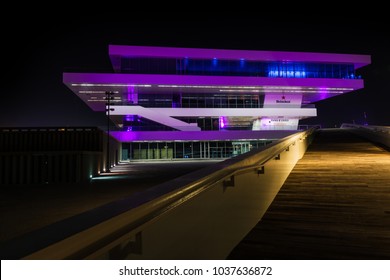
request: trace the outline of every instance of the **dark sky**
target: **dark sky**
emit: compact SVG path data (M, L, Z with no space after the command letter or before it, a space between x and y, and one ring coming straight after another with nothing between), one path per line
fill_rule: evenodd
M368 54L372 55L372 64L359 71L365 81L365 89L353 92L316 103L319 117L303 121L304 123L321 124L325 126L333 126L345 122L361 123L366 112L368 124L383 125L390 125L390 89L388 81L390 76L390 31L383 23L334 20L332 23L317 24L302 22L276 22L270 19L237 20L231 21L213 19L201 21L145 21L109 22L89 20L77 20L57 21L53 19L45 23L37 23L31 20L24 25L3 32L3 72L8 72L2 75L0 126L105 126L104 112L94 112L69 90L62 82L62 72L66 71L95 72L112 72L108 54L108 44L114 44L235 49L297 51Z

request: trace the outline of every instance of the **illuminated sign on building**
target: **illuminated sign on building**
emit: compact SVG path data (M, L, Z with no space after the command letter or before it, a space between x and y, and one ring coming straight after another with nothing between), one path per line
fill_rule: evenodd
M284 95L280 98L282 99L278 99L277 98L276 103L291 103L291 100L286 100L286 97Z

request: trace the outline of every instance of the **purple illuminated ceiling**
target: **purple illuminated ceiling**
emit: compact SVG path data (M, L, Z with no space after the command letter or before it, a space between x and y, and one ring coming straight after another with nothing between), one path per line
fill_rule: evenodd
M297 132L296 130L272 130L254 131L246 130L242 131L236 130L238 131L138 131L134 132L120 131L113 131L109 133L116 139L121 142L146 141L226 141L233 140L240 141L240 139L247 141L251 139L255 140L264 139L279 139Z

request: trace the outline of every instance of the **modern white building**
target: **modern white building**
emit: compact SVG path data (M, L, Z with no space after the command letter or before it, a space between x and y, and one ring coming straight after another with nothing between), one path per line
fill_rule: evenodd
M109 133L122 143L121 160L200 158L226 158L240 154L295 132L301 119L317 116L314 102L363 88L363 81L356 73L356 69L371 63L369 55L238 50L201 49L110 45L109 53L115 73L64 73L63 82L92 109L96 111L107 111L107 98L109 97L109 114L116 127Z

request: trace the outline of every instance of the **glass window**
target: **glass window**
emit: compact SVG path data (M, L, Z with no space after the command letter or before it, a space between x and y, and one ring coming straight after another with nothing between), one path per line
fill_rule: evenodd
M183 158L193 158L192 147L192 142L185 142L184 145L184 154Z
M175 147L175 158L182 158L184 157L183 152L184 152L183 149L183 142L176 142L174 143Z
M253 76L283 78L355 78L355 71L352 64L316 63L287 62L247 61L243 59L237 60L203 59L194 59L184 58L180 59L166 58L131 58L121 57L121 72L126 73L155 74L176 74L199 75L207 75L212 76L216 75L233 76Z
M200 146L200 142L193 142L192 144L192 148L193 158L199 158L201 157Z

